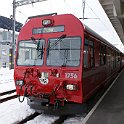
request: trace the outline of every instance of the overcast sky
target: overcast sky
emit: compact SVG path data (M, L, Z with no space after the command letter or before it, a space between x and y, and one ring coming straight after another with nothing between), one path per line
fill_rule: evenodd
M74 14L76 17L81 18L83 17L83 0L47 0L49 1L39 2L38 3L31 5L32 4L19 7L16 10L16 20L24 24L28 17L28 16L44 14L49 13L57 12L58 14L62 14L69 13ZM121 42L114 29L109 21L109 20L104 12L104 11L98 1L99 0L84 0L86 1L85 8L85 18L89 18L90 19L80 20L92 29L98 33L106 39L111 43L113 44L122 51L124 52L124 48ZM4 0L0 2L1 7L0 8L0 15L8 17L10 17L11 14L12 16L12 4L13 0ZM15 1L19 1L21 0L17 0Z

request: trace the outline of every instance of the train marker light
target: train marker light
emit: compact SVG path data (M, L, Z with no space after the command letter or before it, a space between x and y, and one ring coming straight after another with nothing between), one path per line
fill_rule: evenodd
M19 86L23 86L24 85L24 81L22 80L16 80L16 85Z
M67 84L66 87L67 90L71 90L71 91L75 90L79 90L78 89L76 84Z
M46 19L42 21L42 25L45 26L51 26L53 24L53 20L49 19Z
M58 74L57 72L56 77L59 78L60 76L59 72Z

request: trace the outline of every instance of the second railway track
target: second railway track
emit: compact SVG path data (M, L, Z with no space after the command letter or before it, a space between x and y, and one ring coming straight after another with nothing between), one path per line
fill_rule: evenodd
M20 124L27 123L27 122L32 120L36 118L38 116L43 114L41 114L36 112L28 116L24 119L20 121L15 122L12 124ZM50 123L52 124L61 124L66 120L68 116L64 115L66 116L61 116L53 122Z
M19 97L15 94L12 94L16 92L15 88L14 90L7 91L2 93L0 93L0 103L6 102L6 101ZM6 97L6 95L7 95L7 96Z

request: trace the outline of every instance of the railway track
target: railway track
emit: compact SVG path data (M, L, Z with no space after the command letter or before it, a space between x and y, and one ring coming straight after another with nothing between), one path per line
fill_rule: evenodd
M1 93L0 92L0 96L6 95L9 94L16 92L16 90L10 90L12 91L8 91Z
M18 120L12 124L20 124L27 123L29 121L33 121L37 118L36 117L40 116L38 115L42 116L42 114L36 112L32 114L31 114L23 119L24 120L19 121L21 120ZM70 120L70 123L73 119L74 118L77 116L60 116L59 118L54 121L53 119L54 122L51 122L51 124L62 124L67 121L68 123ZM11 94L15 93L16 90L10 90L12 91L8 91L6 92L0 93L0 97L10 95L12 95L12 96L7 97L2 99L0 99L0 103L13 99L17 97L17 95L14 95ZM77 120L82 120L80 118ZM41 120L42 122L42 118L41 116ZM93 100L94 102L94 97ZM47 116L46 117L47 119Z
M1 98L0 98L0 103L2 103L12 99L19 97L16 94L13 94L14 93L16 92L16 90L6 91L6 92L0 93L0 96ZM10 96L6 96L6 95L10 95ZM11 94L12 94L12 95Z
M51 124L61 124L67 119L68 115L63 115L65 116L61 116L54 122Z
M41 114L36 112L28 116L24 119L20 121L18 121L12 124L22 124L34 119L36 117Z
M35 113L28 116L24 119L20 121L15 122L12 124L22 124L32 120L36 118L35 117L39 116L41 114L36 112ZM52 124L61 124L65 121L63 120L66 120L68 116L60 116L58 119L51 123Z

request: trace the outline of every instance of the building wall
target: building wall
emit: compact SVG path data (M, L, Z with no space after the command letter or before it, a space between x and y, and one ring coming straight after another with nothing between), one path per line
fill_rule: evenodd
M4 30L5 29L0 29L0 68L3 67L9 67L10 62L9 61L9 51L12 47L12 31ZM18 33L16 33L15 39L17 39Z

